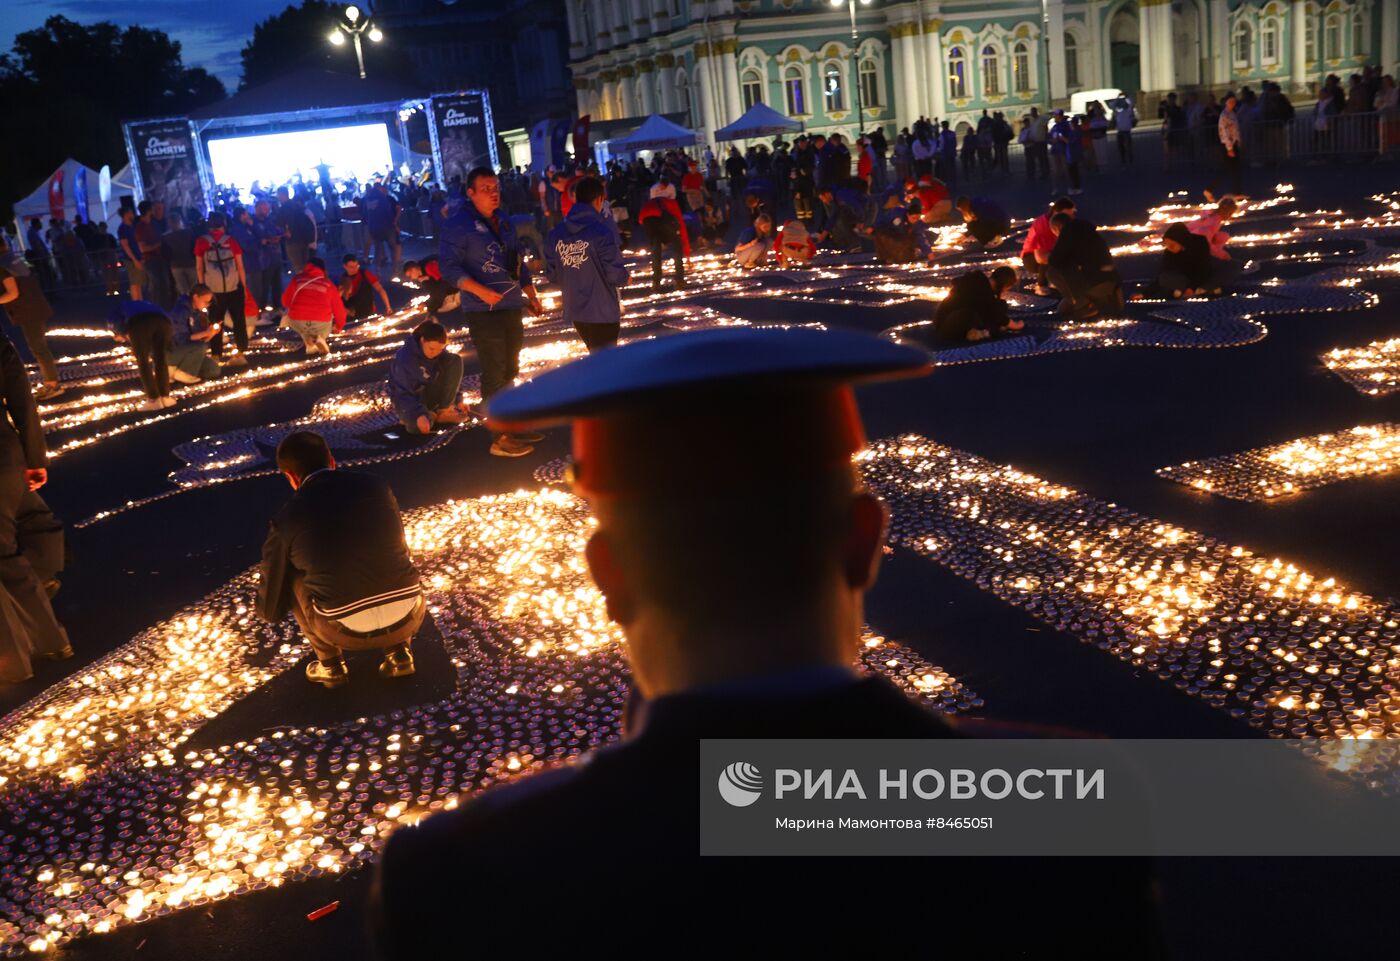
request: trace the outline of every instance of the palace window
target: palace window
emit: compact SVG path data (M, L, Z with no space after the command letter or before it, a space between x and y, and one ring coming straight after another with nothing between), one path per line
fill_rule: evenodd
M954 99L966 99L967 95L966 72L966 57L964 49L959 46L954 46L949 49L948 61L949 83L949 98Z

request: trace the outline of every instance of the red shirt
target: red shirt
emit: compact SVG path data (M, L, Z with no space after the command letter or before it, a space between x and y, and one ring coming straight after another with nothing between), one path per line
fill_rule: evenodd
M704 176L697 171L692 171L687 173L682 177L681 186L684 191L699 191L703 190L705 181Z
M209 236L217 240L221 238L225 232L221 229L210 230L209 235L200 237L195 243L194 254L197 259L202 259L205 253L210 249ZM241 247L233 237L228 236L226 246L232 253L238 256L244 255Z
M1051 214L1047 212L1038 217L1033 223L1023 244L1022 253L1023 257L1036 251L1049 252L1054 248L1057 239L1051 228Z
M343 276L350 281L350 296L354 296L359 290L362 283L367 281L371 286L379 284L379 278L366 268L362 267L352 276L348 272Z

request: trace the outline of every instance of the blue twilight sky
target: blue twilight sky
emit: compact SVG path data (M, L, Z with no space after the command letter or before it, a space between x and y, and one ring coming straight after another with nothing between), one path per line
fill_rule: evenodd
M293 4L291 0L0 0L0 50L9 51L17 34L39 26L51 15L61 15L80 23L92 23L107 20L122 26L138 23L149 28L162 30L181 43L184 63L188 66L200 66L219 77L231 93L237 89L240 73L239 51L250 38L255 24Z

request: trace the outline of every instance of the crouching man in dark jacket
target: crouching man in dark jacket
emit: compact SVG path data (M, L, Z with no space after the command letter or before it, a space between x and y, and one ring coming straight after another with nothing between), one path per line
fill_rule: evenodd
M549 233L544 252L547 275L561 290L564 319L572 323L590 352L617 344L620 329L621 313L620 289L627 284L629 276L612 223L602 215L606 189L598 178L586 177L575 186L575 201L565 219Z
M419 577L409 554L397 502L387 483L372 475L338 469L324 439L312 432L294 432L283 439L277 450L277 465L296 493L272 521L263 550L258 601L259 615L271 622L281 621L290 610L317 657L306 668L307 679L330 688L348 681L344 650L386 650L379 672L386 677L401 677L415 672L410 644L424 618L426 608Z
M428 320L417 326L396 354L391 364L387 387L389 396L401 423L411 433L428 434L437 426L460 424L465 417L467 411L460 401L463 362L461 356L447 350L447 334L443 325L434 320Z

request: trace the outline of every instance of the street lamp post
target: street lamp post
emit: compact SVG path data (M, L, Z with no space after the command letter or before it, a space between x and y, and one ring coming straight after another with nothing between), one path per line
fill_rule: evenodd
M348 5L343 12L344 19L330 35L328 39L334 45L339 46L344 44L347 35L351 38L357 58L360 79L365 79L366 75L361 36L367 34L370 41L376 43L383 39L383 34L370 18L354 5Z
M858 119L858 133L863 136L863 104L858 49L858 30L856 16L857 0L831 0L832 6L838 8L844 5L849 8L851 33L851 57L853 70L854 94L856 100ZM859 0L860 5L869 5L873 0Z

